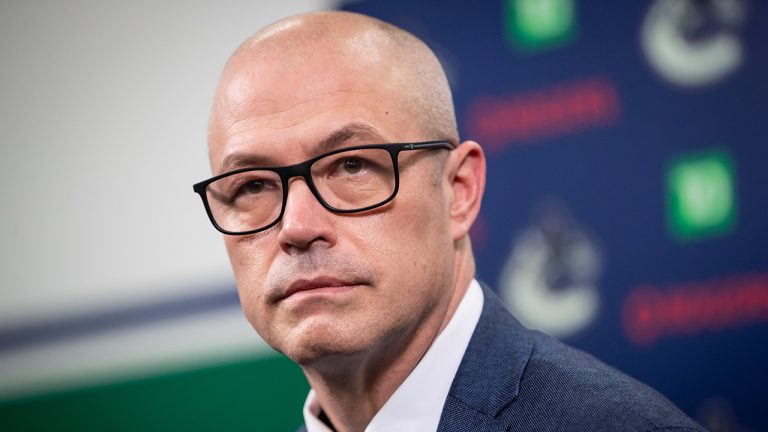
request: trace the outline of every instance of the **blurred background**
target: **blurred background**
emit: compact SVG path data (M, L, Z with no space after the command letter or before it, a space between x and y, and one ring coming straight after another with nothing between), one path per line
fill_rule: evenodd
M416 33L435 50L450 75L462 138L480 141L489 156L488 185L482 213L472 232L481 278L495 289L521 321L589 352L659 390L712 431L767 431L768 363L768 153L768 3L754 0L653 0L637 2L557 0L409 1L404 0L259 2L253 1L0 1L0 6L0 253L0 429L10 431L294 430L301 422L301 407L308 388L299 368L264 345L242 316L220 235L210 226L191 184L207 177L206 122L216 80L228 56L243 39L270 22L298 12L339 8L374 15Z

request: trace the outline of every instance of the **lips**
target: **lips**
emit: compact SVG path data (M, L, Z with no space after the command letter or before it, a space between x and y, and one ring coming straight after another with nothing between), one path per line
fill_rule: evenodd
M357 283L353 281L346 281L332 277L323 276L310 279L301 279L291 283L279 300L285 299L297 293L311 291L337 291L333 288L342 288L357 285Z

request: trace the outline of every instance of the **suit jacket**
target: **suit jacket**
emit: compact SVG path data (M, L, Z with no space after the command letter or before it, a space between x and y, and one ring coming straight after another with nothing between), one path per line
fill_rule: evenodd
M703 431L704 429L684 414L658 392L599 361L590 355L565 345L546 335L526 329L512 317L492 291L484 287L484 304L481 316L453 382L443 409L438 431L570 431Z
M526 329L514 319L491 290L483 286L484 300L483 311L447 396L437 432L565 431L569 432L636 431L704 431L704 429L684 414L658 392L597 360L592 356L563 344L544 334Z

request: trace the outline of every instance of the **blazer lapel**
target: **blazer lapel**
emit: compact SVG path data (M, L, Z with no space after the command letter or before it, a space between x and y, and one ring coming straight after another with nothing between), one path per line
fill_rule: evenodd
M453 382L445 403L437 432L462 430L485 431L506 431L510 425L499 419L499 415L517 397L522 376L531 354L533 343L529 335L504 307L494 292L483 285L484 303L482 313Z

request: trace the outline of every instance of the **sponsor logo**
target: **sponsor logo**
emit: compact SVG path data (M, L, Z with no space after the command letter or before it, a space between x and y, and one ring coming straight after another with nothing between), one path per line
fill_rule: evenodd
M473 101L467 111L467 129L470 135L482 143L489 152L497 152L508 146L529 143L542 139L576 133L588 129L613 123L618 116L620 103L618 93L611 82L603 78L588 78L559 84L553 87L500 97L484 96Z
M667 226L674 236L682 240L688 240L728 233L734 228L737 211L735 185L734 162L726 150L718 149L678 157L669 164L666 175L667 203Z
M641 29L641 46L651 67L664 79L675 85L690 87L703 86L712 84L725 78L738 68L743 62L743 52L742 43L738 33L745 17L745 8L742 0L721 0L711 1L689 0L658 0L649 8Z
M574 0L504 0L504 10L505 31L508 42L519 49L526 51L535 51L560 46L572 40L576 33L575 4Z
M562 206L549 204L538 216L535 224L523 232L513 244L512 251L503 268L500 280L500 295L511 312L527 327L543 331L556 337L568 337L587 327L596 317L599 307L599 296L597 284L601 269L601 255L595 242L587 232L576 224Z
M690 336L707 331L739 327L762 322L768 322L768 273L745 275L661 288L650 286L644 286L634 289L625 300L622 309L623 328L628 339L634 344L641 347L649 346L662 338L681 335Z

